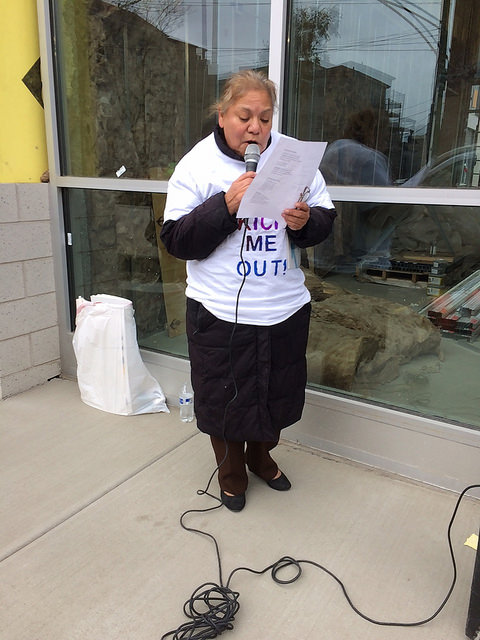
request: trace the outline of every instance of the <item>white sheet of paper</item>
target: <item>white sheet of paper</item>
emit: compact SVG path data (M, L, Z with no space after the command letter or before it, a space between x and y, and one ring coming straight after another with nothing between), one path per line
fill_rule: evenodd
M327 146L327 142L301 141L289 138L281 138L274 151L254 179L244 195L237 213L237 218L245 218L262 217L282 221L282 212L288 208L293 208L303 190L311 184Z

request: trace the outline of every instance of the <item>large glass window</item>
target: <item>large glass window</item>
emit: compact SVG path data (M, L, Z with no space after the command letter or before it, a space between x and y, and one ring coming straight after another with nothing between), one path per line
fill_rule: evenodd
M233 3L217 0L187 3L182 0L81 0L54 0L54 11L61 129L62 172L69 175L87 176L168 179L174 165L195 142L211 131L214 121L208 110L218 97L223 80L241 67L268 68L270 2Z
M343 185L478 187L480 162L479 131L480 104L478 99L480 35L477 18L478 3L473 0L458 2L447 0L412 1L386 0L361 1L345 0L341 2L292 0L290 15L290 39L285 116L286 132L304 139L327 140L330 144L321 167L329 183Z
M334 232L323 244L305 252L303 262L313 306L308 353L309 383L312 387L332 389L361 398L426 415L479 427L477 376L480 365L480 340L480 212L478 207L465 207L335 202L338 214ZM351 258L339 261L340 254L355 244L365 247L382 246L384 255L372 253L355 262Z
M92 294L105 293L131 299L134 305L138 340L141 347L187 357L185 330L185 263L170 256L159 239L163 218L166 194L160 194L82 189L64 189L64 202L71 241L71 258L72 316L75 312L74 299L79 296L89 299Z
M397 187L398 203L336 201L337 217L334 232L326 242L304 254L307 279L314 300L309 347L309 384L419 413L480 427L476 406L478 397L474 380L480 364L480 348L477 343L480 305L476 296L480 272L480 207L401 204L409 187L435 187L461 189L479 187L479 80L480 34L474 1L433 0L426 2L387 0L328 2L291 1L284 115L285 132L303 139L326 140L329 144L320 167L328 185L348 185L358 194L357 186Z
M321 168L329 186L350 185L351 201L334 202L338 213L333 234L321 245L302 252L302 263L313 302L308 358L309 386L479 428L476 384L480 353L476 325L480 311L463 298L455 308L431 315L432 304L463 288L473 293L480 280L480 206L404 204L410 187L451 187L451 194L479 187L478 137L480 108L479 71L480 30L475 19L475 0L414 2L394 0L302 2L291 0L289 6L282 130L301 139L326 140L329 144ZM82 177L63 191L69 247L72 318L75 297L107 292L133 300L140 347L187 357L185 329L185 264L168 255L159 240L166 194L151 192L150 183L136 183L126 191L102 189L101 177L168 179L176 162L201 138L211 131L215 120L209 113L226 77L242 67L268 70L270 2L235 3L212 0L188 3L178 0L53 0L62 174ZM360 202L358 186L396 186L397 202Z
M312 315L307 359L309 387L333 391L407 410L479 427L477 375L480 361L479 323L480 303L467 310L466 294L480 290L480 217L475 207L421 206L372 204L367 214L365 203L336 203L341 223L329 239L317 247L304 251L302 262L307 284L312 294ZM133 300L140 347L187 357L185 326L185 264L169 255L158 238L163 221L164 194L79 189L66 189L64 195L72 235L73 289L76 295L88 298L94 293L109 293ZM334 269L343 234L356 233L363 224L365 236L383 237L385 245L411 247L393 259L370 258ZM464 296L457 305L437 314L429 314L428 309L439 301L443 310L442 296L464 284ZM455 226L468 249L463 257L455 258L451 252L460 240L451 233ZM435 245L423 244L417 232L419 225L428 225ZM356 226L347 232L344 225ZM464 317L457 317L462 308Z

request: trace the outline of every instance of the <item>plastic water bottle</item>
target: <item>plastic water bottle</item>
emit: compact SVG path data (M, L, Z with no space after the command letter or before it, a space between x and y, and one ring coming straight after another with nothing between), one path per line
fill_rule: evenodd
M179 395L180 415L180 420L183 422L189 422L193 421L194 416L193 403L193 394L187 388L187 383L185 383Z

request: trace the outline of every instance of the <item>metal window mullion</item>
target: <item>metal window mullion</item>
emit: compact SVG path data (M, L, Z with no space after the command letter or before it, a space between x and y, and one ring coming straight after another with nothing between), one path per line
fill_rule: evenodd
M60 161L55 92L53 54L51 43L52 39L50 17L50 9L48 0L37 0L37 9L39 33L39 42L41 65L42 94L44 106L45 117L46 139L49 173L51 182L55 182L56 176L60 175Z
M278 88L278 110L275 112L273 120L273 129L279 132L282 114L281 111L283 102L285 57L286 29L287 0L271 0L270 12L270 33L269 56L269 78L275 83Z
M410 205L411 204L465 206L475 206L480 207L480 191L476 189L446 188L413 188L358 186L329 186L328 188L331 198L336 201L357 202L364 202L384 204L389 203Z
M363 202L383 204L416 204L462 206L480 206L480 193L477 189L421 188L379 187L363 186L329 186L329 192L332 200L340 202ZM66 188L101 189L115 191L166 193L168 182L156 180L116 178L104 178L65 176L56 176L56 186Z
M62 176L57 176L56 181L56 186L63 188L90 189L97 190L120 191L137 192L160 193L167 193L168 181L141 179L113 178Z

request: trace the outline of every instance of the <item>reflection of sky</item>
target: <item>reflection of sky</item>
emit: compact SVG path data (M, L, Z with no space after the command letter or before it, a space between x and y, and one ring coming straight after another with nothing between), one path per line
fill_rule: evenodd
M437 59L438 28L441 9L441 0L410 2L406 0L348 0L341 3L331 1L320 2L319 6L326 8L339 8L338 35L332 35L326 44L324 60L333 66L351 61L376 69L393 77L392 88L395 95L403 94L404 111L403 116L413 119L417 131L425 127L431 108L435 71Z
M338 35L332 32L320 55L322 62L329 65L349 64L353 63L362 65L392 77L393 99L401 99L404 106L403 117L412 119L417 133L425 127L431 109L436 64L442 0L325 0L294 1L293 9L304 7L338 11ZM218 71L220 78L241 68L265 65L268 61L270 0L186 0L182 2L171 0L181 5L180 19L166 30L171 37L194 44L205 50L211 73ZM154 18L158 7L165 4L165 0L141 0L134 10L144 17ZM122 0L112 0L115 5Z
M219 76L226 76L242 68L263 66L268 64L270 26L270 0L264 0L129 0L106 0L113 4L134 12L163 31L172 38L195 45L205 50L211 73L216 73L217 64ZM177 17L166 26L160 17L165 7L171 8Z
M221 76L229 74L241 68L259 66L268 64L268 51L270 32L270 2L225 2L219 1L217 7L211 2L204 2L203 9L200 0L198 4L190 1L187 15L188 27L195 42L198 37L198 25L203 20L202 38L197 41L207 49L207 57L210 63L218 64L218 72ZM218 10L218 17L214 14Z
M268 63L268 45L270 29L270 2L236 2L219 0L219 2L189 0L183 5L186 7L185 22L169 35L196 44L207 50L207 59L212 64L218 64L219 75L225 75L244 67L258 66Z
M185 16L183 22L169 32L170 37L196 44L206 50L207 59L211 65L217 64L219 76L225 76L242 68L259 66L268 64L268 58L270 11L270 2L265 0L257 2L244 2L233 0L219 0L215 3L210 0L188 0L182 4L185 8Z
M355 62L392 77L393 99L400 99L404 106L403 117L412 119L417 133L425 128L431 109L436 63L442 0L345 0L341 2L334 0L294 2L294 8L309 7L339 11L338 35L331 34L321 58L323 62L332 65ZM219 0L217 4L211 0L186 0L184 21L170 35L176 38L194 43L207 49L207 60L213 64L217 63L219 76L225 75L242 67L256 66L267 62L269 30L269 1L243 2L232 0Z

